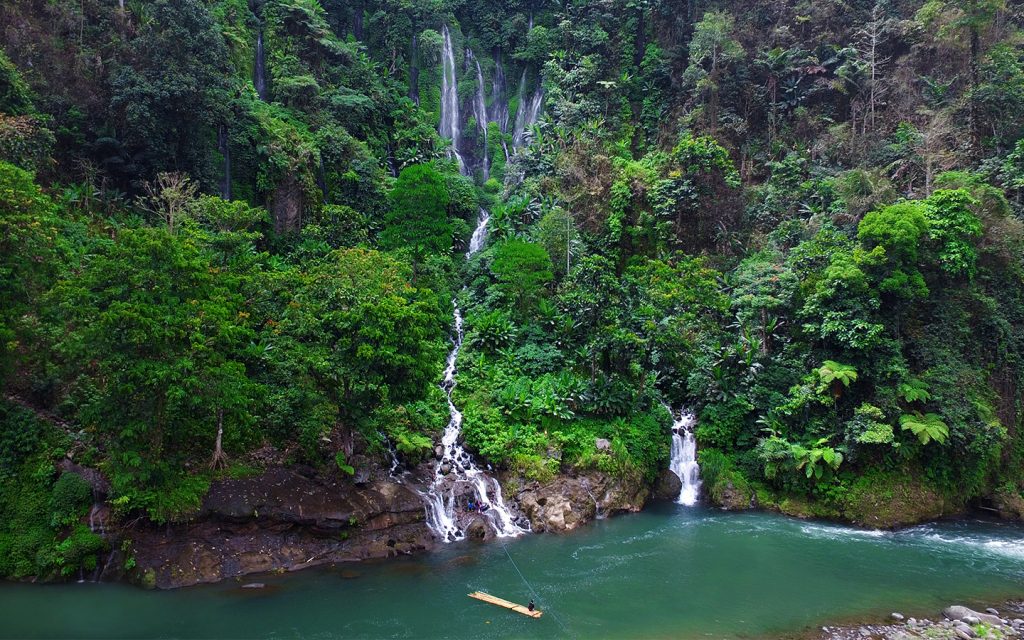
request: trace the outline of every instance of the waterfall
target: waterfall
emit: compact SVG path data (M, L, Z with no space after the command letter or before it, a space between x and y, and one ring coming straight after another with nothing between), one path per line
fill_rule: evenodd
M256 47L254 69L254 86L259 98L263 101L267 101L268 96L267 89L265 62L265 56L262 27L258 32Z
M453 321L452 349L449 353L441 387L447 397L450 419L442 438L442 455L436 466L432 484L423 495L428 526L444 543L464 539L465 534L458 522L458 500L462 492L457 492L456 488L469 486L474 495L471 499L486 507L483 512L499 537L514 537L527 532L528 528L520 527L504 502L500 483L475 465L471 456L459 443L463 416L451 398L456 385L457 360L464 338L462 314L456 300ZM471 239L467 258L481 249L486 239L486 229L489 219L488 213L481 209L477 226Z
M466 167L458 148L461 137L458 92L454 55L450 31L446 24L442 29L444 41L443 47L442 72L441 111L439 130L440 135L451 140L451 147L449 157L454 156L457 162L461 173L465 173Z
M701 484L699 476L699 466L696 459L696 444L693 429L696 421L694 414L684 410L673 412L669 409L673 416L670 470L680 478L682 484L680 492L676 500L678 504L689 506L696 504L699 494Z
M534 92L528 104L522 103L522 93L521 96L516 121L516 129L513 135L513 149L519 149L524 147L527 141L529 128L533 126L538 120L543 100L544 93L542 87L538 86Z
M497 123L502 134L501 143L506 160L509 160L509 150L504 136L508 133L509 113L506 95L506 80L502 63L500 50L495 51L495 70L492 82L492 89L491 98L492 102L490 120Z
M474 107L474 115L479 129L483 135L483 143L482 173L484 181L489 178L489 165L488 154L489 150L488 139L488 115L486 105L486 101L485 88L481 66L478 59L474 56L471 50L467 49L467 58L472 60L475 64L477 83L477 90L473 105Z
M520 137L520 131L524 128L526 107L524 102L525 98L525 88L527 76L527 71L524 69L521 76L517 92L517 108L513 134L513 149L517 149L517 141Z
M224 200L231 200L231 160L228 133L227 125L221 125L218 130L218 147L224 158L224 173L221 194Z
M479 216L478 225L471 237L466 257L468 258L482 249L487 237L487 227L489 220L489 212L481 208L479 211Z

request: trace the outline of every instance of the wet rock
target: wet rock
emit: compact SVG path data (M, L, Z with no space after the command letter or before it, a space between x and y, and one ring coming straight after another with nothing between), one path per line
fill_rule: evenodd
M436 446L434 451L435 457L438 460L442 459L442 458L444 454L444 450L442 446L438 445L439 446Z
M990 608L986 608L986 612L990 614L995 616L999 616L999 612L995 608L989 607Z
M891 615L891 618L896 621L903 621L905 618L902 614L897 612L893 612Z
M665 469L660 472L653 489L652 495L655 499L668 500L673 500L677 498L682 488L682 483L679 477L670 470Z
M296 570L327 563L389 557L421 551L432 545L420 497L405 485L383 480L360 486L341 474L323 475L311 469L272 468L253 478L215 480L192 522L169 527L141 526L132 532L136 564L131 577L138 581L150 574L157 588L175 588L263 572Z

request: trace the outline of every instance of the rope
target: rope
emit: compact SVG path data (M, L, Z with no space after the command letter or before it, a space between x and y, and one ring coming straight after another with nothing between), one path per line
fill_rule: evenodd
M534 599L538 602L542 602L542 599L529 582L517 565L509 552L507 547L504 542L499 539L501 545L509 560L523 582L527 587L531 593ZM552 608L546 606L545 611L551 614L566 635L571 638L577 637L573 635Z

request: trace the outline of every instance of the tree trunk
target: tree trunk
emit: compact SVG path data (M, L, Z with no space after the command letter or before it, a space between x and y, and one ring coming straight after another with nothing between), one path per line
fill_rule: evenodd
M227 459L222 449L223 431L223 408L218 408L217 415L217 433L215 441L215 448L210 465L210 469L217 470L226 467Z

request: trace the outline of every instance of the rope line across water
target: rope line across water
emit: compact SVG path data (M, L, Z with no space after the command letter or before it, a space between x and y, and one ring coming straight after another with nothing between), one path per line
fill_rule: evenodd
M527 586L533 597L538 603L542 602L542 599L526 578L515 562L503 541L500 541L503 550L523 582ZM545 611L550 613L568 637L575 638L576 636L571 632L557 615L553 609L549 607L545 607Z

